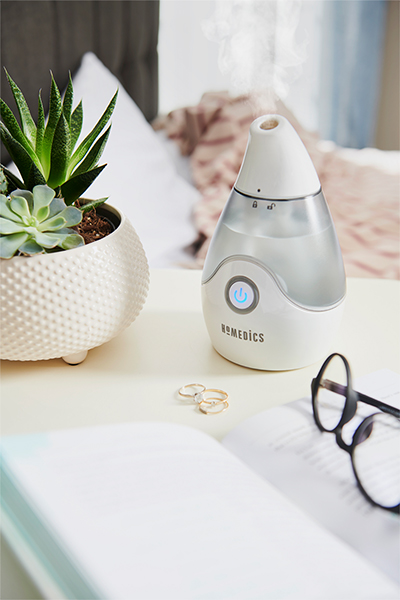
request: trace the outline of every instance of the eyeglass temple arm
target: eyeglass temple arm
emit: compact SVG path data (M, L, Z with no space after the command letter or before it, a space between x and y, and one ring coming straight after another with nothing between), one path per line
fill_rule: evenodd
M386 404L380 401L365 395L356 391L357 399L362 401L379 409L383 412L390 414L400 419L400 410L392 406Z
M400 410L384 403L379 400L370 397L359 392L355 391L356 399L377 408L383 412L390 414L400 419ZM320 385L325 388L340 394L346 395L346 386L337 383L327 379L321 381Z

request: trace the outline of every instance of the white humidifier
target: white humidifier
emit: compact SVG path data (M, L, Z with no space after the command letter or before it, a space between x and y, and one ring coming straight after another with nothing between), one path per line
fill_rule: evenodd
M342 315L346 290L346 280L341 252L333 222L321 188L320 182L310 157L298 135L287 119L279 115L268 115L256 119L251 125L246 153L236 182L213 235L202 274L202 297L204 317L212 343L217 352L234 363L261 370L284 370L300 368L324 358L329 352Z

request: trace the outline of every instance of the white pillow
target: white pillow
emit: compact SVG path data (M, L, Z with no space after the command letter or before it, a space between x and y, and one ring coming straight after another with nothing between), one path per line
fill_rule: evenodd
M192 207L199 199L200 193L178 174L171 158L160 138L146 121L140 110L116 78L92 52L83 56L81 66L73 79L74 89L74 106L83 99L83 128L80 140L94 127L118 87L119 92L116 106L112 118L112 128L100 164L107 163L106 167L86 192L85 197L96 199L109 196L108 202L120 209L130 220L141 240L151 267L162 267L175 266L180 261L189 259L181 250L196 239L196 232L191 219Z

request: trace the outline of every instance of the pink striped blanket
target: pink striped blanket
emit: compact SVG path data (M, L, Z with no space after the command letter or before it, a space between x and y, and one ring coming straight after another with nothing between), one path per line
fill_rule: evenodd
M198 105L176 110L154 123L155 128L164 128L170 138L176 141L182 154L190 156L193 183L203 195L195 208L193 217L199 237L193 247L198 268L202 267L210 240L219 217L238 174L247 142L249 126L253 119L264 114L276 112L288 118L302 139L314 163L335 224L342 250L347 275L352 276L400 279L399 228L399 202L400 196L399 153L389 153L370 149L354 151L342 149L331 143L321 142L316 135L305 130L281 102L273 110L248 96L232 98L226 93L206 93ZM384 160L387 154L390 159L390 166Z

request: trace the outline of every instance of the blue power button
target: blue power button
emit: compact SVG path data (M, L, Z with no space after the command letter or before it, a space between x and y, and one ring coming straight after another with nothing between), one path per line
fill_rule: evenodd
M235 290L233 296L234 294L234 300L235 300L237 304L241 304L246 303L246 302L248 298L248 294L247 292L243 292L243 287L241 286L239 292L238 289Z
M239 313L249 313L257 306L259 298L259 294L257 286L249 278L242 276L237 276L231 279L230 279L225 289L225 296L227 303L232 310Z

